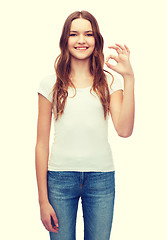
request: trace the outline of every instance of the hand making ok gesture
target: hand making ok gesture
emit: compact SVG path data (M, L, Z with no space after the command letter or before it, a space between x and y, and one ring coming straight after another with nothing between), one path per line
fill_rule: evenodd
M123 48L123 46L119 44L114 44L117 46L109 46L108 48L117 50L118 56L111 54L108 56L107 56L105 64L111 69L122 75L124 77L128 76L132 76L134 75L132 67L130 61L130 51L129 49L125 44ZM118 63L115 65L113 65L108 62L110 58L116 61Z

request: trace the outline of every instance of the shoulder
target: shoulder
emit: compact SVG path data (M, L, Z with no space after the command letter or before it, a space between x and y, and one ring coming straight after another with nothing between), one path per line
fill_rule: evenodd
M50 74L52 75L48 75L41 79L40 83L39 84L38 90L37 92L41 94L47 98L51 103L52 101L52 95L51 93L53 89L55 82L56 84L56 78L57 80L56 74Z
M43 80L40 81L40 85L44 86L50 88L48 87L53 87L56 82L56 74L50 74L52 75L48 75L41 79Z
M114 72L115 73L106 72L104 71L108 85L110 94L111 94L116 91L119 90L123 90L124 86L123 88L123 81L122 77L117 74Z

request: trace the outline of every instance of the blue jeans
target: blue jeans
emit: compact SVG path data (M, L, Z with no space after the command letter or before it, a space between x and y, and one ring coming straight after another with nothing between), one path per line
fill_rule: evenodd
M76 240L76 220L78 205L79 198L81 197L82 208L83 212L84 226L84 240L109 240L112 224L114 207L115 191L115 171L107 172L88 172L66 171L48 171L47 173L48 195L49 201L53 208L57 216L59 225L59 229L58 233L49 232L51 240Z

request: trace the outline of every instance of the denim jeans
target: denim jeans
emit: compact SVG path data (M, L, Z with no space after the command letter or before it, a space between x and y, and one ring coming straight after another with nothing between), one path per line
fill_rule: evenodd
M49 232L51 240L76 240L76 221L78 205L79 198L81 197L82 208L83 212L84 226L84 240L109 240L112 224L114 208L115 190L115 171L107 172L88 172L66 171L48 171L47 173L48 195L49 201L53 208L57 216L59 225L59 229L58 233Z

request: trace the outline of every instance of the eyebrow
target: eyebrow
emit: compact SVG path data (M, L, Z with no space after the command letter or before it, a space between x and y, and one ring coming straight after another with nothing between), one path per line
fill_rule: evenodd
M92 32L93 34L93 31L91 30L87 30L89 31L85 31L85 33ZM72 31L74 30L70 31L71 32L79 33L77 32L79 31Z

